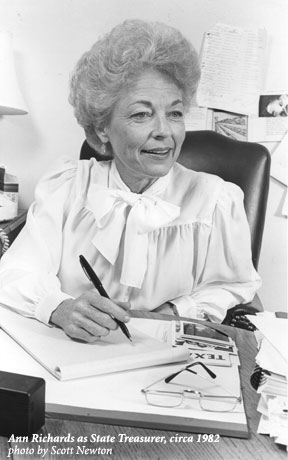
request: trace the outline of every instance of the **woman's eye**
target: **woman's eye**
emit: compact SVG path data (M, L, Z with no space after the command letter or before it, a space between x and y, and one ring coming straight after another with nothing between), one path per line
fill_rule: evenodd
M132 118L136 120L140 120L140 121L145 119L149 117L150 117L151 114L148 112L138 112L134 114L133 113Z
M180 111L176 110L178 111L172 111L170 114L171 117L175 119L180 119L184 116L183 115L182 111L178 110Z

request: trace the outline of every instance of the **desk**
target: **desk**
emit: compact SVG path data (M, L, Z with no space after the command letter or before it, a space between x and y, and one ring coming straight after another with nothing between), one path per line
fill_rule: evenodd
M35 453L27 454L14 454L8 458L15 460L33 460L42 458L37 452L38 446L50 449L43 459L47 460L70 459L80 460L84 459L137 460L190 460L194 459L201 460L276 460L287 459L286 450L280 446L276 445L268 436L257 435L257 429L260 416L256 410L259 397L251 387L249 379L255 363L256 345L254 334L245 330L235 329L225 326L220 326L223 330L228 332L236 341L239 351L241 365L240 369L243 395L245 403L248 424L250 431L250 439L246 440L234 438L221 437L218 443L206 442L196 442L198 435L194 435L194 442L185 442L173 443L169 442L170 438L176 435L176 432L172 432L131 427L99 424L76 420L58 419L47 416L45 425L40 432L43 436L66 436L70 433L76 440L80 436L87 436L89 440L92 434L103 436L116 436L116 442L101 443L85 442L19 443L12 443L12 447L18 444L18 448L34 449ZM119 433L124 433L128 436L164 436L167 441L167 444L147 443L121 443L117 441ZM112 449L112 453L96 453L76 454L76 445L84 446L88 449L98 448L103 449ZM7 459L9 444L7 438L0 437L0 459ZM53 444L58 449L67 449L60 451L58 455L52 454L51 449ZM189 433L177 433L183 436L192 436ZM71 447L75 448L71 454ZM163 319L163 315L157 315Z

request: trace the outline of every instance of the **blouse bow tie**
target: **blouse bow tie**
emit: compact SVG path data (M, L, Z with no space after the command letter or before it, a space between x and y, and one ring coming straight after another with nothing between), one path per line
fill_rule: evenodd
M96 234L93 239L92 242L102 255L113 265L116 261L119 251L121 238L125 227L124 251L122 269L120 283L131 287L141 288L147 267L148 249L148 233L154 230L166 225L179 216L180 212L180 208L155 196L146 194L138 194L131 192L122 190L103 188L95 185L91 191L90 198L86 206L94 215L98 229Z

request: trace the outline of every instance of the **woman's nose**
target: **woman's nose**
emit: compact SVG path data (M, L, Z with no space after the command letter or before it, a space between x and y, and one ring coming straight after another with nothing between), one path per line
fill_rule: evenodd
M166 117L164 116L157 116L154 121L153 132L154 137L166 137L170 135L171 133L171 131L169 123Z

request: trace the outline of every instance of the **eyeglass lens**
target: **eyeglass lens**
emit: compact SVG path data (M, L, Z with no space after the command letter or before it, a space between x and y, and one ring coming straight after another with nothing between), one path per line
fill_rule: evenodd
M237 398L231 397L220 397L211 396L211 397L204 395L206 396L201 396L199 400L200 405L203 410L214 412L227 412L232 411L235 407L237 403Z
M149 390L146 394L146 399L148 403L148 404L156 406L165 407L177 407L181 405L183 401L183 394L179 393L161 392Z

